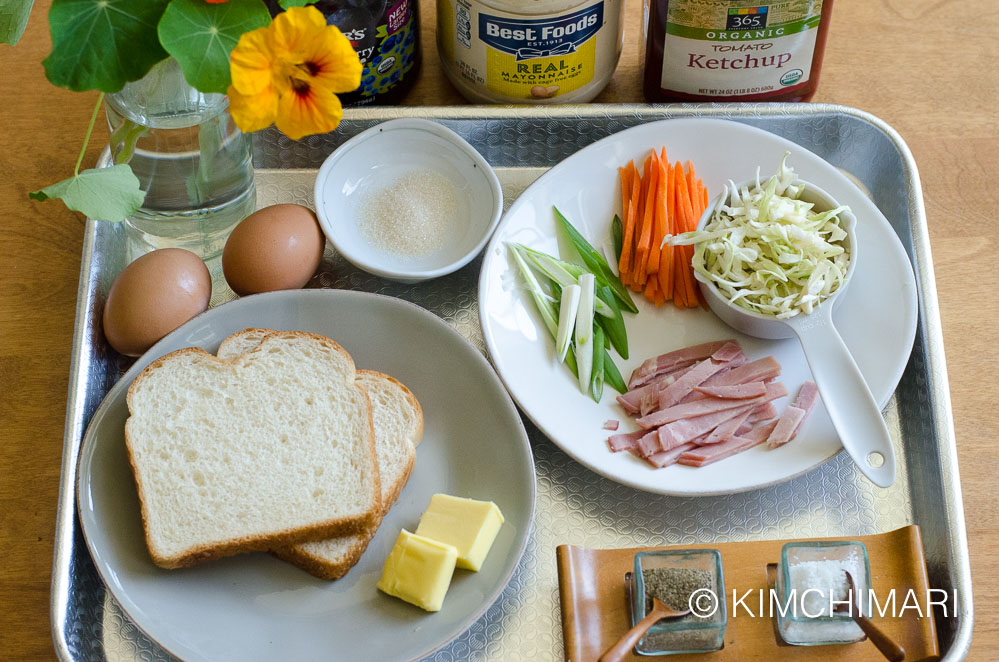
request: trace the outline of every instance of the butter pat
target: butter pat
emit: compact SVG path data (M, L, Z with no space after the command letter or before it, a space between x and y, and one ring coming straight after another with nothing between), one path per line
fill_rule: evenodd
M457 552L454 546L414 534L403 529L384 565L382 575L376 587L382 591L431 612L440 611L456 564Z
M495 503L456 497L444 494L436 494L431 499L430 504L421 517L416 534L453 546L457 549L457 567L471 570L478 571L487 555L504 520L503 516Z

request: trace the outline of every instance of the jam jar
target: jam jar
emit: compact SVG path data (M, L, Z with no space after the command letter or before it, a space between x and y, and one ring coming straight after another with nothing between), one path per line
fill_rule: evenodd
M320 0L313 5L326 17L328 24L336 25L351 43L360 58L363 68L361 84L357 91L337 95L345 107L398 104L414 84L420 67L419 28L419 11L417 0ZM276 0L267 0L272 14L282 11Z

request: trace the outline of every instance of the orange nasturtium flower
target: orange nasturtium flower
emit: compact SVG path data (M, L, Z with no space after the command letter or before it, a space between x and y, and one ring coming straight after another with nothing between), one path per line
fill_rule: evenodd
M243 131L250 132L265 128L273 122L282 133L296 140L308 135L333 131L342 117L342 106L336 94L353 91L360 85L362 65L351 44L338 28L327 24L320 11L311 6L289 9L277 15L269 26L244 33L231 54L230 65L232 84L228 89L231 113L235 122Z

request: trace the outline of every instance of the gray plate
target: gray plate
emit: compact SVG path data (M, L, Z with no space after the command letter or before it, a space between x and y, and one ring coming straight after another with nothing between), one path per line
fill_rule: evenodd
M255 143L259 205L296 201L310 205L315 169L339 143L380 121L398 117L423 117L439 121L470 141L498 171L508 205L536 176L585 145L635 124L673 117L721 117L751 124L794 141L852 175L871 195L898 235L914 266L919 292L919 327L909 364L885 412L899 461L898 480L888 491L875 488L858 473L845 454L787 483L736 495L696 498L669 497L640 492L597 476L569 458L528 423L537 472L537 502L534 526L525 554L504 593L465 633L429 658L435 660L556 660L562 657L554 547L562 543L606 547L874 534L912 523L921 525L931 586L956 591L956 599L935 613L944 660L959 660L966 656L972 632L972 595L954 435L933 271L918 172L906 145L892 128L867 113L844 107L819 104L628 106L397 108L349 112L338 133L294 142L274 133L262 133ZM86 230L72 361L54 565L51 614L56 651L63 660L157 660L170 658L139 631L105 589L80 534L73 486L82 434L95 409L129 363L108 350L100 331L101 304L113 277L127 264L126 237L121 226L89 221ZM312 286L373 291L410 300L437 314L483 350L475 298L479 259L448 277L410 286L390 283L355 270L330 252ZM332 651L315 651L315 657L334 658Z
M398 299L373 294L338 290L300 290L247 297L213 309L177 329L140 358L110 392L94 416L82 445L77 498L83 531L99 573L123 609L149 637L174 654L187 660L238 660L309 659L319 651L335 651L343 659L419 659L464 631L494 602L508 582L526 546L535 502L535 472L527 437L513 403L486 360L463 337L426 310ZM411 478L357 565L336 583L317 579L267 554L245 555L172 572L154 567L145 546L138 500L124 443L125 394L137 373L161 355L195 345L213 353L226 336L248 327L309 331L334 338L351 354L357 366L393 375L412 390L423 407L425 430ZM480 572L456 571L441 612L430 614L374 590L381 568L402 527L414 530L432 495L439 492L497 502L506 519Z

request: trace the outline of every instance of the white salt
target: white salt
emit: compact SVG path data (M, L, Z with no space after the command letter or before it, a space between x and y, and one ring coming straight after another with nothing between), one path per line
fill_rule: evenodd
M864 603L868 582L863 558L856 548L852 549L840 559L792 562L789 568L790 580L795 599L790 606L798 620L784 620L782 635L788 642L855 641L863 638L863 633L853 621L834 619L831 607L846 607L845 601L851 600L849 585L844 571L849 571L858 589L852 597L856 610L856 603Z
M359 226L364 236L375 246L392 254L409 257L422 257L438 251L455 235L459 211L458 195L452 182L442 174L432 171L415 171L400 177L382 189L367 193L359 207Z

